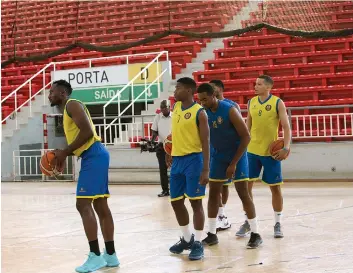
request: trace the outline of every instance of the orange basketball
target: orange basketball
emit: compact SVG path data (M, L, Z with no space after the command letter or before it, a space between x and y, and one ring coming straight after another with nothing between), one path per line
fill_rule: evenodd
M279 139L275 141L270 144L269 149L271 156L274 156L276 152L282 149L283 149L284 145L284 141L283 139ZM289 150L285 159L289 156L290 150Z
M61 174L63 170L64 169L58 170L56 167L56 162L55 155L53 151L48 151L41 157L40 164L40 168L43 174L47 176L54 177Z
M170 134L165 140L164 138L163 145L164 149L167 154L170 155L171 155L172 151L172 135Z

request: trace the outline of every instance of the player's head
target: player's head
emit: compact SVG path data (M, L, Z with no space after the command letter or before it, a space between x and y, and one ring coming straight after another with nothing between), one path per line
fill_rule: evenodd
M209 83L211 84L215 91L215 94L218 99L220 99L220 95L224 92L224 85L222 81L220 80L211 80Z
M170 111L170 105L169 100L162 100L160 104L160 109L163 115L167 117L168 115L169 117Z
M72 93L72 89L71 84L64 80L59 80L54 82L53 83L50 90L48 98L51 104L51 106L57 106L63 104L71 94Z
M270 92L272 88L274 83L272 78L270 76L266 75L262 75L257 78L255 86L255 94L260 95L262 95Z
M174 98L175 96L176 101L184 101L191 97L192 98L196 90L196 82L192 79L188 77L184 77L179 79L178 78L174 94Z
M197 89L198 97L201 104L204 108L209 109L213 107L216 103L217 102L216 95L215 91L212 85L208 83L202 83Z

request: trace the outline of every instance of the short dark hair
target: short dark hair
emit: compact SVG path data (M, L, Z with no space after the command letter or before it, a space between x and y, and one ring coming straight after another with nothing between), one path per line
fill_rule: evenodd
M55 81L52 83L55 84L58 86L64 87L65 90L68 95L70 96L73 90L70 83L65 80L61 80L63 79Z
M167 100L162 100L160 104L160 108L165 108L170 107L169 101Z
M214 79L216 80L212 80L208 83L212 83L218 87L223 89L224 91L224 85L222 81L220 80Z
M263 79L266 83L272 85L273 87L274 82L272 78L270 76L266 75L261 75L257 78Z
M197 89L197 93L208 93L206 94L210 96L213 95L215 90L214 89L209 83L202 83Z
M184 77L179 79L178 78L177 83L180 83L192 89L193 93L195 93L196 89L197 86L195 81L191 78L188 77Z

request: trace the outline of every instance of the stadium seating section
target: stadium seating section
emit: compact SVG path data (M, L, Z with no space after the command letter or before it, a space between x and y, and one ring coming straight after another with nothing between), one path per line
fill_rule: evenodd
M247 101L253 96L253 87L256 77L260 74L267 74L273 76L275 83L273 93L283 99L288 107L301 106L339 105L353 104L353 36L341 38L327 38L323 39L292 37L266 29L224 39L224 48L214 49L214 59L204 61L204 70L194 72L193 76L198 83L207 82L212 79L222 79L225 84L225 96L239 103L242 108L246 108ZM71 44L74 40L97 45L121 44L138 40L168 29L169 25L169 12L172 19L171 28L199 32L212 31L219 32L240 9L245 6L247 2L201 2L197 1L171 2L167 1L81 2L55 2L25 1L18 2L17 19L16 46L16 56L26 57L49 52ZM149 44L128 49L118 52L104 53L77 48L69 52L41 62L14 64L2 69L2 99L50 61L74 60L140 53L155 52L167 50L172 61L173 79L211 39L188 38L176 35L171 35ZM275 24L281 23L282 27L308 30L308 25L314 30L323 26L328 29L353 28L353 1L331 1L314 5L298 1L276 2L267 1L266 14L268 23ZM15 19L16 1L2 1L2 60L6 60L14 56L13 23ZM263 11L251 13L250 20L241 22L244 27L260 22L263 17ZM14 97L1 106L3 117L13 111ZM28 100L28 87L23 87L16 97L19 103ZM330 113L338 110L305 110L298 110L295 114ZM38 77L33 83L32 93L41 88L42 78ZM133 58L128 62L143 62L154 57L138 56ZM59 69L80 68L82 63L60 65ZM305 11L311 14L312 23L301 18L299 7L301 12ZM108 60L94 62L94 65L110 65ZM345 108L339 112L349 112L350 108ZM117 62L122 64L127 61L123 58ZM51 77L47 74L47 81Z

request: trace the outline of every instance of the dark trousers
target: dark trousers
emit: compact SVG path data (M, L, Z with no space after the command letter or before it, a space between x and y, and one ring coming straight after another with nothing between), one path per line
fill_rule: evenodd
M160 178L162 190L164 192L169 192L169 181L167 171L167 167L165 159L165 156L166 154L164 150L163 145L162 143L159 143L158 147L156 150L156 154L158 161L159 164Z

